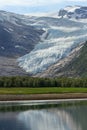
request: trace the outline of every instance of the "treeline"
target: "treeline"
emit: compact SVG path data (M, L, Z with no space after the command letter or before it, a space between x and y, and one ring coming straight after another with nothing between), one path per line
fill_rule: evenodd
M0 87L6 87L4 88L11 87L9 88L14 87L29 87L33 88L38 87L87 87L87 78L42 78L26 77L0 77Z

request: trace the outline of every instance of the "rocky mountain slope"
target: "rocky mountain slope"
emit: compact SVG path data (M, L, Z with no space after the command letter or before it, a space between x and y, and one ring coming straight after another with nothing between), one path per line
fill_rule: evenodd
M37 74L36 77L59 77L61 76L68 77L66 76L71 77L87 77L87 42L80 44L79 46L72 50L70 54L65 58L62 59L58 62L50 67L45 71L42 73Z
M69 73L68 76L70 75L70 71L72 73L73 72L72 76L75 77L73 76L77 77L77 76L81 77L79 76L83 77L87 77L87 41L82 48L81 47L80 51L78 55L75 56L77 57L74 57L72 61L66 66L64 67L63 71L67 73L68 72Z
M26 74L26 72L19 67L17 62L17 58L26 54L29 53L40 40L40 38L44 31L41 29L36 29L35 27L31 26L30 25L31 21L30 21L29 17L23 16L25 15L20 15L3 11L0 11L0 74L1 76L16 75Z
M44 31L40 29L37 29L32 26L30 26L28 22L30 22L28 18L24 16L11 13L3 12L5 11L0 11L0 56L21 56L27 53L29 53L40 40L40 37Z

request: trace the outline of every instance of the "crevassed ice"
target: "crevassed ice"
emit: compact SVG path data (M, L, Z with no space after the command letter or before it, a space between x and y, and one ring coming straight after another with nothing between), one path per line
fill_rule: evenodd
M78 44L87 40L87 27L86 29L87 23L84 22L84 23L78 21L74 21L63 19L59 19L53 18L55 19L45 18L47 19L43 18L45 19L41 19L41 22L36 20L36 25L35 23L31 24L37 28L44 28L45 32L42 36L41 38L41 42L38 43L32 51L28 54L23 56L18 59L19 65L21 67L28 72L32 74L40 73L41 72L47 69L48 67L57 62L62 58L66 57L71 51L72 49L78 45Z

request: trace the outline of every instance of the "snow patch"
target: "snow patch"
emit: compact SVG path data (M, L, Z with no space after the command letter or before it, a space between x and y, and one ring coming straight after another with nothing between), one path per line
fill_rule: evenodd
M16 45L15 48L20 48L22 46Z
M14 30L11 28L9 28L9 31L13 32Z
M69 12L73 12L77 9L80 9L80 6L68 6L63 9Z
M1 46L1 49L4 50L5 50L5 47Z

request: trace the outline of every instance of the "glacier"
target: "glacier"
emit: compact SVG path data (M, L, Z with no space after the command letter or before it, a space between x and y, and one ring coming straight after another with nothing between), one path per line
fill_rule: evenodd
M35 74L40 73L44 71L50 66L54 64L60 60L60 59L64 58L69 55L69 54L72 50L73 49L78 46L78 44L85 42L87 39L87 22L84 21L86 20L79 21L81 20L76 20L64 18L60 18L46 17L34 17L34 21L33 18L30 20L34 22L29 23L29 25L33 26L38 29L40 29L40 28L44 30L44 34L41 36L41 40L30 53L23 56L19 58L18 59L17 61L20 67L21 67L27 72L34 75Z

